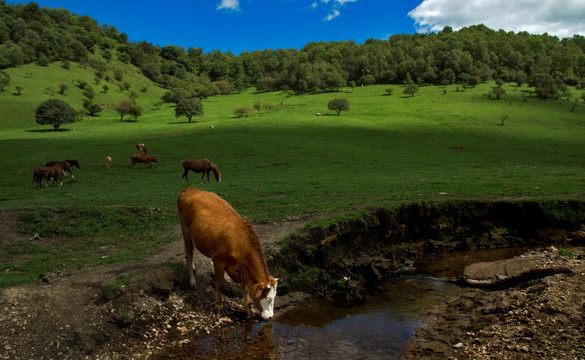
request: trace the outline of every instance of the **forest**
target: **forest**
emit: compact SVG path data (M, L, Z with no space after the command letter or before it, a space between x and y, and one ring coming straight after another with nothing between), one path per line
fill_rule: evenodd
M35 3L11 5L0 0L0 69L33 63L43 66L56 61L81 63L95 69L96 76L105 76L106 62L114 57L123 62L137 66L146 77L167 89L186 97L204 98L208 96L238 92L253 86L260 91L293 91L299 93L318 91L338 91L342 88L378 84L460 84L467 87L489 80L527 84L535 88L536 95L542 98L555 98L563 95L567 86L585 87L585 37L580 35L561 39L547 34L537 35L492 30L481 24L454 31L448 26L438 33L396 34L386 40L369 39L361 45L353 41L311 42L298 49L265 49L235 54L218 50L205 53L199 47L158 46L147 41L129 42L127 34L119 32L114 25L101 24L87 15L79 16L65 9L41 8Z

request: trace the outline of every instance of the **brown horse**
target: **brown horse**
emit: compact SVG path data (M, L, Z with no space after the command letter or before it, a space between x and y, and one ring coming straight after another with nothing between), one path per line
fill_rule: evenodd
M188 183L188 174L189 170L190 170L196 173L203 173L200 182L203 183L204 176L207 174L208 183L210 182L209 175L210 171L213 171L216 180L219 182L221 181L221 174L216 165L211 161L207 159L194 160L192 159L188 159L181 162L184 169L184 172L182 176Z
M72 173L71 167L75 166L80 169L80 165L78 161L76 160L64 160L62 161L50 161L45 164L46 167L50 167L56 164L61 163L66 163L70 166L68 168L64 168L65 171L69 172L72 178L74 178L74 176Z
M147 164L151 166L151 168L154 167L152 163L159 163L158 159L149 155L145 154L133 154L129 157L131 157L131 166L136 167L137 162L138 163L142 163Z
M65 171L71 171L70 165L66 162L59 162L49 167L40 167L35 169L33 175L33 183L35 183L36 181L37 187L42 187L42 179L45 178L46 179L46 183L45 187L47 187L51 178L53 178L53 182L54 186L58 181L60 187L63 183L63 176Z

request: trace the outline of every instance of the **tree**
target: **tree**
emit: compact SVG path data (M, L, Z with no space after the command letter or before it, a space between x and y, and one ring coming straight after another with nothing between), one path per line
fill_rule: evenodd
M116 108L117 111L120 115L121 116L120 121L123 121L123 119L127 114L128 116L130 108L133 104L131 101L127 100L123 100Z
M87 85L85 88L84 93L83 93L85 97L86 97L90 100L92 100L95 96L95 92L93 88L91 86Z
M6 86L10 85L10 75L7 73L3 71L0 71L0 92L3 92Z
M36 122L41 125L52 125L56 132L62 124L75 122L77 115L76 111L68 104L63 101L55 99L49 99L39 105L36 109L35 114Z
M414 97L414 95L417 91L418 93L419 88L415 83L411 83L407 85L403 91L404 94L409 94Z
M175 110L175 117L183 116L187 117L190 124L193 116L200 116L204 115L204 111L203 106L200 100L196 99L183 99L176 105Z
M350 110L348 101L345 99L337 98L339 99L334 99L329 102L328 105L328 109L336 111L338 116L340 115L341 111L348 111Z
M536 93L539 98L546 99L558 96L558 90L554 78L548 74L542 73L538 73L531 76L529 80L529 86L534 87Z
M24 89L22 86L16 86L15 88L17 92L17 95L21 95L21 94Z
M103 110L101 106L99 104L95 103L88 99L84 101L83 106L88 112L91 116L95 116L97 113L102 111Z
M502 96L506 95L506 92L502 87L498 86L497 86L492 88L492 94L495 95L497 100L499 100L501 97Z
M61 83L59 86L59 93L63 95L64 93L65 95L65 91L69 89L69 86L65 83Z
M138 104L133 104L129 107L128 114L133 117L135 121L138 121L138 117L141 116L142 112L142 107Z

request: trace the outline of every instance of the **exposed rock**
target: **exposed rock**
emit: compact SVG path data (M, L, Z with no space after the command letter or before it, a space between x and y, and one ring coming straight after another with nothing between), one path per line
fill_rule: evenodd
M555 265L554 263L542 263L530 258L513 258L490 262L484 262L472 264L465 267L463 277L465 283L472 286L489 287L494 287L511 286L521 282L553 275L560 273L572 273L568 267Z

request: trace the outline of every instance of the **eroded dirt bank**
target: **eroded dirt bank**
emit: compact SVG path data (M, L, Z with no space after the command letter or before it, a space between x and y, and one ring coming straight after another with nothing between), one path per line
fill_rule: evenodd
M197 274L198 291L187 291L183 286L181 271L158 264L183 263L182 241L176 228L176 241L164 247L157 256L131 267L97 268L78 274L46 274L36 283L2 290L0 298L0 359L133 359L160 358L160 349L175 345L187 345L199 338L214 336L220 328L250 324L239 302L239 290L234 287L227 290L225 317L215 317L212 309L213 293L211 261L200 256L194 260L201 266ZM359 283L378 279L398 270L409 271L414 258L437 252L543 242L578 243L583 241L583 203L554 203L544 205L536 203L476 203L436 205L415 204L395 212L378 210L356 219L325 228L314 228L307 233L292 236L285 247L279 245L279 240L303 226L303 220L256 226L265 247L271 270L285 277L279 298L277 313L294 304L297 287L313 284L314 293L341 303L359 301ZM419 332L419 339L411 343L406 359L438 358L519 358L582 358L585 354L585 345L583 337L585 302L583 295L585 275L584 249L575 247L571 258L547 248L527 255L542 261L560 262L572 270L570 274L560 274L502 290L492 291L472 289L465 295L447 302L444 308L434 310L428 319L437 319ZM113 282L118 275L146 269L131 285L109 292L104 291L104 284ZM2 212L2 245L6 245L9 238L21 238L9 213Z

